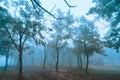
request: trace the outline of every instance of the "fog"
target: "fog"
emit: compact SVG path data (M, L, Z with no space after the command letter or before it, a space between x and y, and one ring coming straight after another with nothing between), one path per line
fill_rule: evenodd
M51 0L47 1L41 0L0 0L0 80L114 80L120 80L120 22L120 0L85 0L77 0L73 1L67 0Z
M113 68L111 67L119 69L120 67L120 60L119 62L120 55L120 51L118 54L114 49L108 48L104 48L106 56L98 54L94 52L95 53L91 56L90 57L90 62L89 60L90 64L88 65L95 67L106 67ZM38 46L32 45L28 50L24 51L23 56L23 65L29 67L27 66L38 67L42 68L43 66L44 57L45 57L44 51L44 47L42 46ZM77 62L76 54L73 53L65 49L61 49L60 51L60 55L59 64L60 68L69 68L70 62L69 55L71 55L71 64L72 68L77 68L78 63ZM45 48L47 49L46 54L47 58L46 59L46 67L49 68L49 67L53 68L55 67L56 59L56 54L54 49L49 47ZM16 50L13 50L9 52L13 54L9 57L8 65L11 66L16 66L18 61L18 52ZM1 63L0 64L1 68L3 66L4 68L5 64L5 56L1 56L0 59ZM83 54L82 56L83 64L85 65L86 63L86 58Z

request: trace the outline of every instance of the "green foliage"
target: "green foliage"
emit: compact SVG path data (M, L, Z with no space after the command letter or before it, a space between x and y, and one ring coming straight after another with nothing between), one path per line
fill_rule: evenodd
M55 36L51 36L54 38L57 45L57 46L61 47L61 48L65 46L66 42L66 40L70 38L71 36L71 27L74 22L74 18L73 17L70 13L70 11L69 11L65 14L68 16L64 16L66 15L59 9L57 11L58 17L61 17L61 19L57 19L52 23L53 27L54 30L55 28L55 33L53 35ZM56 46L55 44L54 48Z
M0 55L7 55L8 53L8 49L13 48L12 42L11 41L7 34L7 33L4 28L5 25L10 23L12 19L10 15L7 10L0 6Z
M40 21L41 19L40 18L41 18L41 16L40 17L37 14L35 14L36 13L33 7L30 6L29 4L29 2L27 3L27 2L23 2L22 4L19 1L12 4L20 4L14 7L19 7L20 10L19 11L17 11L17 9L16 10L17 12L19 12L19 16L16 16L16 12L15 12L15 16L12 17L10 14L10 13L8 13L8 11L4 9L4 12L3 11L1 12L2 15L5 15L5 17L3 18L3 16L1 16L3 18L1 21L4 21L5 24L3 26L6 27L6 29L8 30L14 41L15 40L15 43L16 41L19 41L20 37L22 36L23 40L22 42L26 41L27 39L33 38L35 41L37 45L38 43L41 44L41 40L37 38L36 38L36 35L39 35L40 38L43 38L43 36L42 36L41 31L45 27L41 24L41 21ZM9 16L11 17L12 20L11 20L11 22L10 21L9 22L5 20L9 20L10 19ZM6 11L6 15L5 15L5 11ZM9 15L9 16L6 16L6 15ZM10 24L7 24L7 22ZM23 6L21 7L21 5ZM5 19L3 20L3 19ZM17 37L19 37L17 38ZM9 18L9 19L8 18ZM2 23L3 23L3 22ZM19 39L18 38L19 38Z
M111 28L111 29L108 33L108 35L107 33L105 37L106 41L106 46L110 48L114 48L117 52L119 52L120 44L120 28Z
M11 4L15 7L19 7L17 8L16 8L14 16L11 16L10 12L6 9L1 6L0 7L0 45L1 49L2 53L0 53L4 55L4 53L6 50L7 49L12 45L13 46L14 44L17 50L20 45L24 48L24 43L29 39L33 38L35 40L36 44L41 44L43 43L41 39L42 38L44 38L41 33L41 29L42 31L44 27L41 22L42 21L40 21L43 16L42 15L40 16L37 15L34 9L29 3L30 2L26 2L26 1L21 4L19 1L15 1L17 2L14 2ZM16 15L16 11L18 15L19 13L19 15L20 16ZM39 38L37 37L35 36L39 36ZM16 5L17 4L19 5ZM41 12L42 14L42 11Z
M86 54L86 52L89 56L93 55L94 52L99 53L104 55L104 52L102 48L103 48L103 44L102 41L100 41L98 32L96 27L95 27L93 22L89 21L84 17L81 17L80 19L80 23L81 23L79 27L79 35L77 36L78 40L77 38L79 45L80 46L78 46L81 51L85 56Z
M112 23L112 26L115 26L119 23L120 19L120 10L119 9L120 5L120 1L118 0L95 0L96 6L91 8L89 12L90 13L92 14L95 13L99 14L99 16L106 19Z
M111 30L109 31L108 32L105 38L107 43L107 46L112 48L112 47L116 49L118 53L118 51L120 46L120 0L94 0L95 4L96 3L95 7L92 7L89 12L89 14L94 14L95 13L96 15L97 13L100 18L104 18L106 20L111 23Z

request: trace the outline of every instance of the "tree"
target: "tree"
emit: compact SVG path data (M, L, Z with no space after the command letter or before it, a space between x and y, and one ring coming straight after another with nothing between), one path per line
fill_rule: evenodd
M0 6L0 50L1 54L0 52L1 55L5 55L6 59L6 62L4 70L7 70L8 63L9 51L12 46L11 41L8 37L7 33L4 28L3 26L5 26L5 23L9 23L10 21L11 17L9 16L7 16L7 10L3 8ZM8 19L6 18L10 18L10 19Z
M89 60L89 56L92 56L94 52L99 53L103 55L105 55L103 50L101 49L103 48L102 41L100 41L98 32L97 31L96 27L95 27L93 22L89 21L84 17L81 17L80 20L80 24L81 22L79 29L80 27L79 31L80 29L79 34L80 34L79 39L78 39L81 44L80 43L81 47L79 46L81 48L81 52L86 56L86 61L87 61L85 70L87 74L88 72Z
M59 20L55 20L52 25L53 25L53 29L54 28L56 32L55 32L53 37L55 41L54 40L55 43L53 47L54 49L55 47L56 53L56 71L58 71L59 60L59 56L60 52L59 54L59 49L63 48L66 44L65 38L66 40L68 35L69 34L66 34L67 27L66 29L67 24L66 26L65 23L65 19L57 19ZM64 17L63 12L62 14L61 10L57 9L59 10L57 10L58 14L59 17Z
M46 62L47 58L46 46L44 46L44 58L43 65L43 69L45 69Z
M94 4L95 3L97 4L89 10L89 14L95 14L93 13L98 14L98 18L102 18L109 22L111 27L110 26L110 31L107 32L109 33L107 33L105 38L107 43L108 48L109 47L112 47L116 49L118 53L120 45L119 41L120 43L120 13L119 9L120 5L120 1L118 0L93 0Z
M65 58L68 57L69 68L71 69L72 67L72 58L76 52L74 51L76 51L75 48L69 46L65 46L67 47L64 49L66 49L68 54L67 53L66 57L64 53L63 55Z
M30 39L33 38L35 41L40 43L41 41L40 39L36 38L36 35L41 35L41 31L43 27L44 26L40 23L39 19L40 20L38 16L33 13L35 13L33 9L34 8L32 8L26 3L25 9L28 9L26 10L22 9L24 8L20 8L20 15L19 17L15 16L17 18L12 17L6 9L0 8L1 10L1 15L0 17L2 17L1 19L2 25L0 25L4 28L12 42L17 50L18 50L19 54L19 80L22 80L22 56L25 42ZM31 20L31 18L34 18L34 20ZM8 20L10 21L7 21ZM40 37L41 39L41 36Z
M105 45L110 48L113 48L117 51L115 52L119 52L120 44L120 28L113 28L115 27L111 28L110 32L109 30L105 37L106 41L105 39Z
M81 41L80 41L76 39L73 40L74 44L74 53L76 54L78 65L78 69L82 69L83 65L82 64L82 52L81 52L83 48L82 49L82 45ZM78 37L78 36L77 35L77 37Z
M59 49L63 48L66 44L68 39L71 37L71 29L73 22L74 24L74 19L72 15L70 13L70 9L66 14L67 16L64 15L60 9L58 9L57 12L57 16L62 18L60 19L56 19L53 23L53 25L52 23L54 30L55 28L55 32L53 37L55 41L55 43L54 47L56 50L57 61L56 62L56 72L58 70L59 58Z
M14 48L13 47L11 40L9 39L6 32L5 33L5 29L4 31L2 27L0 27L0 55L5 56L6 60L5 61L5 65L4 70L6 71L8 67L8 59L10 54L9 53L10 49Z

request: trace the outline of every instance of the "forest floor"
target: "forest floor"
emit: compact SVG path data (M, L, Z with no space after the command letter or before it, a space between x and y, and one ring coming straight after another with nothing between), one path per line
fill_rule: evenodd
M71 69L67 70L69 69L59 69L59 71L57 72L53 69L42 70L41 68L41 70L36 68L37 69L32 70L34 69L25 70L27 71L24 70L23 76L24 76L23 80L120 80L120 71L114 71L110 70L104 71L106 70L102 70L96 69L98 70L93 69L89 69L89 73L87 76L84 71L85 70ZM0 80L18 80L17 77L18 77L18 73L17 73L18 71L9 70L7 71L0 71Z

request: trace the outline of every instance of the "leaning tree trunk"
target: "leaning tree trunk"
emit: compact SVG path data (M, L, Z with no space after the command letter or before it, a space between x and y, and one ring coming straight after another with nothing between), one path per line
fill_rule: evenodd
M46 65L47 55L46 51L46 47L44 45L44 58L43 65L43 69L45 69Z
M23 71L22 66L23 68L22 61L22 49L20 49L19 52L19 80L22 80L22 69Z
M43 65L43 69L45 69L47 57L46 52L44 52L44 58Z
M80 65L78 53L77 52L76 57L77 57L78 69L80 68Z
M87 61L85 70L86 72L86 74L88 74L88 70L89 62L89 57L87 53L86 52L86 57Z
M59 59L59 51L57 47L56 49L57 56L56 65L56 71L58 71Z

